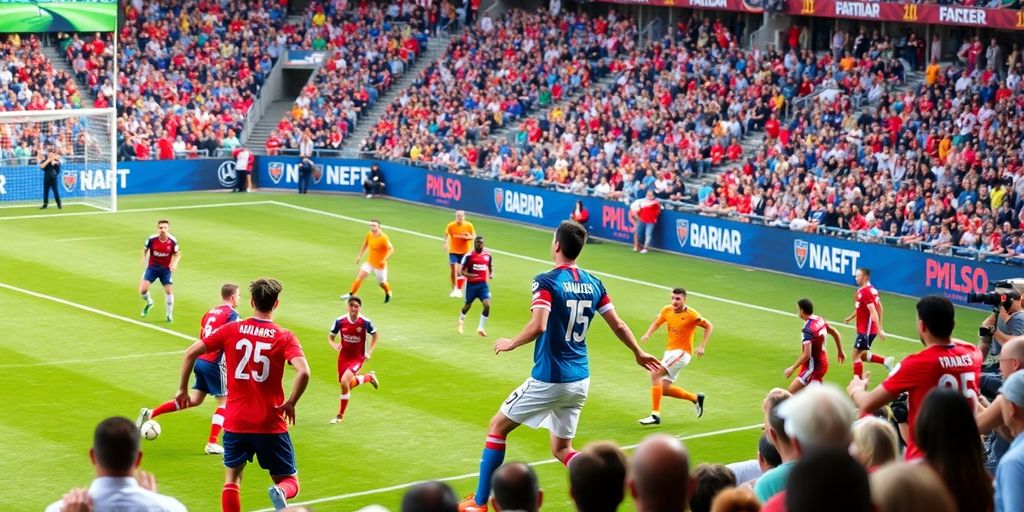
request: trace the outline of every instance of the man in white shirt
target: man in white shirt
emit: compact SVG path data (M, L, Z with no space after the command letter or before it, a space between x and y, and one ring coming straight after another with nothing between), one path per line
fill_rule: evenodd
M155 481L151 475L140 472L139 476L145 485L141 485L132 474L142 460L142 453L139 449L140 435L139 430L131 420L121 417L111 417L100 423L95 430L93 447L90 451L90 457L96 469L97 478L93 480L87 491L88 498L83 500L96 512L119 510L133 510L155 512L184 512L188 509L176 499L155 492ZM76 489L65 495L65 500L55 502L46 508L46 512L58 512L65 510L64 503L81 503L82 490Z

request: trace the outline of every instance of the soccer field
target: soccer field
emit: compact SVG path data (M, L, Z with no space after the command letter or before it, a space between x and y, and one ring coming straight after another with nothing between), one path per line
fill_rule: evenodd
M375 502L396 511L405 486L419 480L447 478L460 496L472 492L488 421L504 398L530 374L533 345L496 356L490 346L497 337L515 335L528 318L531 277L549 268L550 232L469 215L494 257L493 304L487 340L473 334L479 303L468 313L466 335L454 333L461 300L449 298L447 259L440 239L452 211L352 196L194 193L120 197L121 212L110 214L73 206L64 210L0 209L0 441L6 449L0 465L0 510L40 510L71 487L87 485L93 475L88 456L93 426L108 415L136 416L140 407L154 407L175 395L181 353L198 332L201 314L219 302L219 285L272 275L285 285L275 320L296 333L312 366L312 381L297 408L297 423L292 429L301 486L296 503L311 502L316 510L353 510ZM697 420L692 404L665 398L662 425L645 429L636 420L650 413L650 379L600 320L588 337L592 382L575 446L607 438L629 447L656 430L684 437L694 460L728 463L753 457L760 430L762 397L771 387L788 385L781 372L798 357L801 322L794 313L797 298L812 297L818 312L837 325L851 310L854 289L663 253L639 255L620 244L587 245L579 264L601 276L618 310L638 338L668 300L668 289L683 285L690 293L688 303L716 325L706 355L683 370L678 385L708 395L704 417ZM388 305L370 277L363 285L364 314L376 323L382 340L366 368L379 374L382 388L357 387L342 425L327 424L337 411L336 353L326 344L326 331L345 306L337 297L346 291L357 269L354 261L370 218L380 218L396 249L389 266L395 297ZM192 510L217 510L224 473L220 457L202 454L214 405L210 399L198 408L159 417L163 432L157 441L143 443L143 469L155 473L160 491L177 497ZM153 287L154 308L147 319L139 319L140 248L159 218L168 218L183 251L175 276L175 322L165 323L161 289ZM536 462L547 510L571 510L564 467L550 460L547 431L521 428L510 436L506 460ZM878 352L899 357L918 349L913 300L885 294L886 282L875 283L882 292L889 339L874 342ZM268 508L266 473L253 463L241 485L244 510ZM958 308L956 336L973 341L983 312ZM851 373L850 362L840 366L832 359L828 380L845 387ZM660 356L665 341L664 328L644 348ZM848 353L852 351L853 329L838 326ZM880 366L868 365L875 385L883 373ZM240 315L251 315L246 290ZM293 372L285 370L286 394Z

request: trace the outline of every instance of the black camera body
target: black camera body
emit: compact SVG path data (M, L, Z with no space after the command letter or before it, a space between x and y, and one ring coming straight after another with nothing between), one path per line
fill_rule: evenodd
M989 292L983 293L971 293L967 294L967 302L972 303L985 304L993 307L993 312L997 313L1001 309L1009 309L1013 302L1020 300L1021 296L1020 289L1024 288L1024 278L1016 278L991 283Z

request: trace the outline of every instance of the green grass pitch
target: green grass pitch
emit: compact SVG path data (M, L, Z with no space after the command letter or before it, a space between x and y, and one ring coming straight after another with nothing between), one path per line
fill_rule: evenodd
M452 212L393 201L322 195L194 193L121 198L119 214L96 213L81 206L46 212L17 208L0 210L0 445L6 448L0 463L0 510L39 510L73 486L85 486L93 476L87 453L96 422L112 414L134 418L141 406L152 407L174 396L181 352L198 331L201 314L218 302L219 285L273 275L285 285L276 320L297 333L312 367L312 381L297 409L298 424L292 428L302 489L297 502L313 501L316 510L353 510L375 502L397 510L405 483L448 476L460 496L472 492L487 423L505 396L530 374L533 345L496 357L490 347L496 337L514 335L528 318L530 278L549 267L550 232L469 215L494 254L493 307L486 340L472 333L480 306L469 312L466 336L454 333L460 300L449 298L447 260L439 237ZM620 244L587 245L579 264L600 273L620 313L638 337L668 299L668 288L681 285L691 291L689 303L716 325L706 355L683 371L679 385L708 395L706 414L697 420L692 404L665 399L662 426L650 430L635 423L649 411L649 379L600 320L589 331L592 385L575 446L606 438L630 446L655 430L685 437L696 461L734 462L754 456L763 394L772 387L788 385L781 371L798 356L800 322L793 314L797 298L811 296L819 312L836 324L851 310L854 289L663 253L636 255ZM381 342L367 368L381 376L382 389L356 388L344 424L328 425L337 408L336 356L324 339L330 322L344 311L338 295L345 292L357 269L353 263L369 218L380 218L396 249L390 267L395 299L385 306L381 290L369 280L363 287L364 313L380 327ZM158 418L164 432L158 440L144 443L143 468L156 474L161 491L177 497L192 510L217 510L224 472L219 457L202 454L213 406L209 401L198 408ZM147 319L139 319L140 248L159 218L168 218L183 250L175 277L175 323L165 323L161 291L154 290L155 308ZM903 338L875 342L880 354L902 356L917 349L913 300L883 293L886 330ZM510 435L507 460L549 461L548 432L523 428ZM537 466L548 510L570 510L564 467L550 463ZM252 464L241 486L245 510L266 509L267 474ZM957 336L970 340L984 314L959 308ZM832 361L828 379L845 387L852 368ZM649 352L661 355L664 329L645 346ZM840 326L847 352L851 351L853 330ZM883 370L869 364L876 384ZM246 297L240 314L252 314Z

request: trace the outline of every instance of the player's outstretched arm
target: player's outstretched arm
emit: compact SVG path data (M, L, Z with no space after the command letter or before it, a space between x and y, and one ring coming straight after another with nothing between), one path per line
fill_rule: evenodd
M871 414L877 409L893 401L897 396L888 391L884 386L879 385L873 390L869 392L866 389L869 377L871 372L867 371L863 377L854 376L847 388L848 394L863 414Z
M811 356L811 343L804 342L801 354L793 364L785 369L783 373L785 378L790 378L797 368L801 368L804 364L810 360Z
M698 357L702 357L704 353L709 339L714 329L713 324L705 319L706 324L703 328L704 332L701 345L695 349L695 354Z
M868 304L869 318L874 324L878 326L878 336L882 339L886 339L886 334L882 326L880 318L880 313L878 309L876 309L876 304Z
M172 271L176 270L181 257L180 249L172 255L169 268Z
M513 350L518 347L532 342L546 330L547 322L550 312L547 308L536 307L532 309L532 315L530 320L524 327L519 334L512 338L504 338L496 340L494 347L496 355L502 352Z
M826 323L826 331L833 339L836 346L837 352L837 358L840 364L845 363L846 356L844 351L842 345L841 337L838 331L831 326Z
M600 314L618 339L632 351L638 364L646 369L650 371L656 371L662 368L659 360L655 357L647 353L640 348L634 336L626 324L617 314L614 308L611 308Z
M294 357L288 361L296 370L296 375L293 381L291 393L288 400L275 408L279 413L283 414L289 423L295 424L295 406L307 387L311 374L307 359L304 357Z
M190 402L188 394L188 384L196 359L208 350L206 346L202 341L196 341L185 351L179 375L179 384L177 393L174 399L182 409L187 408Z
M640 337L640 342L646 342L650 337L664 322L660 314L650 325L645 333Z

